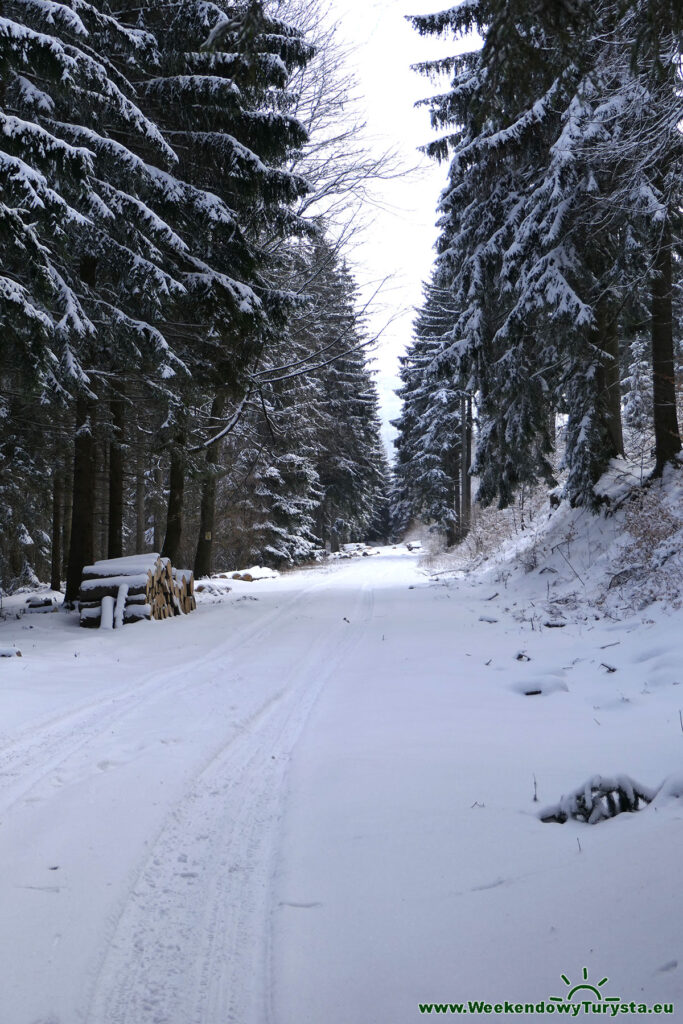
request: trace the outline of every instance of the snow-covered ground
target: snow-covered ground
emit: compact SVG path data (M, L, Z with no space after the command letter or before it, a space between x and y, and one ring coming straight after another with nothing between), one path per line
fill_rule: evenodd
M683 613L656 605L616 617L610 607L566 600L587 557L598 559L596 539L557 551L546 537L541 560L527 573L500 565L472 575L436 571L404 547L253 583L229 580L230 591L206 591L192 616L108 632L79 630L76 615L33 615L0 623L0 648L19 647L22 658L0 658L0 943L2 1024L406 1024L426 1018L417 1004L508 1000L529 1003L561 996L582 978L628 1003L683 1002L683 807L676 795L660 796L646 809L595 825L541 823L537 812L594 774L626 773L652 788L683 770Z

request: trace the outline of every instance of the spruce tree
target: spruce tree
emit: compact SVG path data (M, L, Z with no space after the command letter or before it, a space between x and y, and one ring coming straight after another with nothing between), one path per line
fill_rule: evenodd
M328 244L322 247L328 254L325 271L316 278L312 296L316 318L316 337L330 339L331 345L317 374L320 390L317 469L323 491L318 518L318 531L324 543L336 548L339 544L364 540L386 504L386 457L380 435L379 402L366 351L367 328L357 311L359 300L355 282L346 263L338 258ZM314 263L322 263L320 251L314 256Z
M92 556L93 409L104 383L118 366L147 368L163 375L174 374L177 363L159 324L185 288L176 272L186 244L147 202L153 197L166 199L166 176L176 157L157 128L138 108L130 85L105 55L110 43L133 64L150 41L140 33L126 30L116 19L87 4L75 11L64 5L6 3L0 29L0 48L3 64L3 120L2 162L6 173L3 250L6 273L3 295L12 303L14 324L9 361L13 371L27 374L41 390L44 400L76 409L76 461L68 599L75 597L83 563Z
M432 525L443 533L448 547L466 536L469 522L469 459L466 382L457 377L448 361L444 361L444 347L449 345L452 328L457 317L448 289L440 288L437 278L424 287L424 302L415 320L413 341L401 362L400 374L403 384L398 393L403 401L402 414L394 423L397 428L393 515L395 532L400 536L415 519Z
M290 564L308 558L321 543L334 549L345 543L386 532L381 522L386 506L386 460L380 436L377 395L364 350L364 328L356 307L355 284L332 244L320 237L282 247L277 278L280 288L301 293L278 340L269 345L253 378L248 402L236 428L225 438L224 477L218 491L218 506L223 509L221 556L229 561L265 560L269 564Z
M441 200L440 270L450 277L454 302L461 312L453 330L451 352L456 364L473 377L480 428L474 472L480 477L479 499L507 504L521 483L552 479L548 457L552 442L547 427L553 407L567 413L565 492L573 503L597 504L594 485L613 457L623 454L620 377L622 314L630 286L627 270L633 260L628 248L648 193L651 242L639 242L653 252L652 295L653 360L662 366L655 374L655 419L659 418L657 467L678 450L672 371L670 257L675 172L658 180L655 171L675 167L680 144L674 95L676 45L671 32L671 13L656 32L650 6L609 3L542 6L484 0L413 20L421 32L480 30L484 39L483 49L441 64L455 73L450 91L430 101L433 124L449 131L428 149L437 157L451 156L449 181ZM671 112L658 122L655 110Z
M477 412L480 426L474 472L480 477L479 499L485 504L497 497L501 506L510 503L519 484L552 477L548 459L551 444L548 432L549 381L528 371L552 364L536 323L516 320L512 284L504 278L505 263L524 213L524 204L539 176L538 152L546 121L552 121L557 88L540 61L529 61L525 79L517 77L518 89L511 89L512 80L491 85L502 73L497 50L492 45L445 63L454 76L451 89L430 101L432 124L448 133L425 149L437 159L452 158L439 209L438 275L450 288L457 315L448 345L444 344L444 358L450 362L457 377L469 381L477 395ZM433 16L413 20L421 31L464 31L496 16L491 39L507 36L500 23L507 16L505 11L494 12L491 5L468 5ZM537 90L531 102L523 84ZM420 68L428 72L435 68L431 64Z
M123 16L152 33L158 44L158 63L135 82L143 109L158 122L179 155L178 176L206 192L211 202L231 219L229 232L210 226L193 234L191 254L195 269L186 279L187 293L177 345L191 372L190 386L180 401L171 403L165 429L171 458L168 524L163 553L175 559L181 543L183 492L194 425L187 416L188 404L201 408L207 389L214 419L244 392L247 367L252 367L283 311L285 299L266 288L263 276L262 241L264 234L281 236L301 229L291 204L307 189L304 180L286 169L287 158L306 140L305 132L297 120L282 110L291 71L308 60L312 52L298 32L267 14L259 0L207 5L188 0L169 10L152 3L124 5ZM216 452L209 450L205 464L200 536L195 563L198 573L210 571L214 507L212 472Z
M674 325L674 295L680 275L680 261L673 252L681 240L683 141L680 130L683 89L680 72L683 17L678 3L643 1L633 4L616 4L617 33L630 47L630 66L624 67L624 57L613 75L613 87L603 106L617 122L620 159L615 172L618 206L638 234L649 265L653 427L655 442L655 475L660 475L665 465L675 460L681 450L681 431L677 414L676 397Z

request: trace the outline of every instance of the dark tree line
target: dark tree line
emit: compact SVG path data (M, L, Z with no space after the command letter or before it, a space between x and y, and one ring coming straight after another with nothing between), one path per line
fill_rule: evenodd
M440 199L438 257L403 374L405 409L399 424L397 497L401 517L424 514L450 530L458 515L457 490L462 413L457 414L457 394L472 396L477 438L472 473L479 478L478 500L508 505L520 487L544 481L553 486L555 423L562 424L564 492L571 503L597 507L595 485L612 460L624 455L625 431L651 432L654 475L678 460L680 451L681 327L681 198L683 161L680 3L666 0L569 0L553 4L469 0L436 14L412 19L418 32L461 36L476 30L483 40L482 48L419 67L426 75L449 75L450 87L427 102L439 139L425 148L436 159L449 161L448 180ZM425 484L401 472L402 461L413 449L426 451Z
M314 141L296 111L296 84L317 56L300 31L258 0L151 2L36 3L7 0L0 19L0 243L3 259L0 275L0 548L4 585L49 574L55 587L66 577L66 599L74 599L84 563L154 548L203 572L240 556L282 564L301 560L323 541L354 539L380 514L386 483L384 457L378 441L377 398L363 348L368 343L351 276L309 201L330 182L306 180L306 155ZM335 431L324 418L332 395L337 402ZM349 461L342 486L334 476Z

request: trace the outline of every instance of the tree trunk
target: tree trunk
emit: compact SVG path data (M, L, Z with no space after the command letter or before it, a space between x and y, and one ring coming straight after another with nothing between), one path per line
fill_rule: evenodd
M145 529L146 525L145 510L145 484L144 461L144 454L141 446L137 450L136 463L136 536L135 546L136 554L142 554L145 550Z
M95 473L95 479L93 559L98 560L107 557L108 546L109 500L109 446L104 436L101 423L98 414L102 412L99 406L92 410L91 416L93 436Z
M461 521L462 525L461 532L461 539L465 538L469 532L471 524L471 479L470 472L472 457L472 400L470 396L461 398L461 481L462 489L461 506L462 510Z
M613 311L598 307L597 314L598 321L597 328L599 333L598 344L607 357L603 360L599 373L599 388L604 397L604 424L608 439L609 449L607 459L624 455L621 409L621 392L618 327L617 318Z
M62 557L63 524L64 514L64 474L62 465L58 463L53 474L52 536L51 559L51 589L55 591L61 591Z
M194 577L198 578L210 575L212 570L212 553L215 530L215 517L217 482L213 465L220 457L221 441L206 450L206 475L202 483L201 495L199 535L194 564ZM211 426L218 425L226 406L226 394L221 389L213 398L211 410Z
M660 475L666 463L672 460L681 450L681 437L677 417L674 368L673 325L671 231L668 223L663 230L654 255L653 275L651 285L651 330L653 377L653 414L655 438L656 475Z
M177 561L182 536L185 469L184 435L179 435L172 446L169 479L169 492L166 533L161 553L162 557L168 557L172 563Z
M156 465L154 469L153 515L153 552L160 552L162 543L161 534L162 510L162 505L161 496L163 492L163 478L160 466Z
M125 421L125 404L123 395L115 392L110 404L112 417L113 433L109 454L109 486L108 535L107 558L119 558L123 556L124 475L124 454L123 445Z
M447 468L452 484L453 509L455 520L448 524L446 532L446 547L452 547L462 539L461 533L462 521L462 501L461 468L462 464L461 447L459 443L452 450Z
M552 453L556 450L556 436L557 432L556 425L556 411L554 407L548 411L548 436Z
M93 405L80 395L76 404L76 428L74 449L73 494L70 549L65 599L65 603L72 604L78 597L83 567L93 561L94 543L94 510L96 477L94 452L95 448L93 432Z
M65 455L65 466L63 472L64 486L62 537L62 564L61 573L62 579L66 579L70 552L73 494L73 459L69 451Z
M326 504L324 500L318 507L316 514L316 534L320 541L322 549L326 547L327 540L326 517Z

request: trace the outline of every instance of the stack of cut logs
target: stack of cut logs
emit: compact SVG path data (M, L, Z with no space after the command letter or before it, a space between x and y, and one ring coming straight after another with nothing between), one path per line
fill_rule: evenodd
M84 568L79 595L80 625L89 628L114 628L144 619L164 619L193 611L196 607L193 573L189 570L173 569L169 560L155 553L97 562Z

